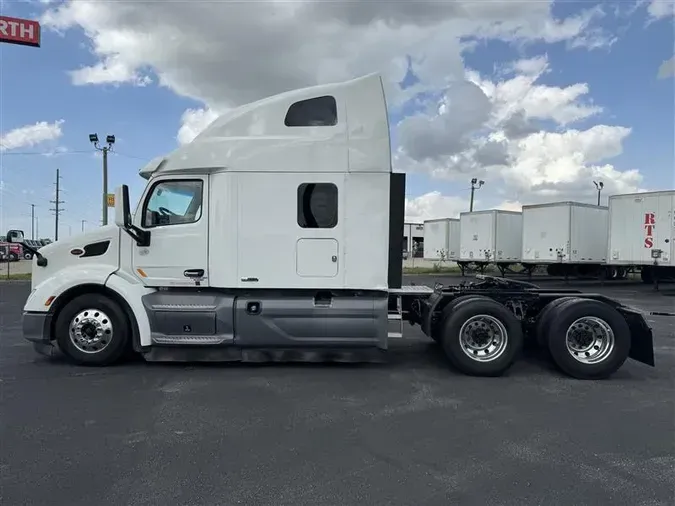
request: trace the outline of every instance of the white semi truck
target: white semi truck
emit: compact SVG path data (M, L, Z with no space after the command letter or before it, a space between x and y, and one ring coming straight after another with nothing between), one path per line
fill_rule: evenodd
M190 143L151 162L139 172L148 181L135 212L131 213L127 186L116 189L115 224L60 240L34 252L31 293L24 306L23 333L39 352L51 354L56 346L75 363L101 366L114 363L133 350L149 361L379 361L393 338L402 337L404 320L418 326L436 342L457 369L467 374L493 376L504 374L518 356L525 338L532 337L549 349L553 360L567 375L593 380L611 375L629 358L654 366L652 333L642 313L603 296L570 290L545 290L528 283L485 277L460 286L402 286L402 247L404 223L405 175L392 172L388 114L380 76L370 75L347 82L295 90L240 107L217 119ZM23 243L23 231L10 230L9 241Z

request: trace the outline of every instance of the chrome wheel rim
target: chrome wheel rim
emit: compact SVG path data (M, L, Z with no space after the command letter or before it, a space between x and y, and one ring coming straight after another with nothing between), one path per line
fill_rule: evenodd
M508 333L503 323L498 319L489 315L476 315L466 320L462 326L459 333L460 346L463 352L473 360L481 362L489 362L495 360L501 356L507 348L508 340Z
M71 342L79 351L89 354L99 353L109 345L113 336L113 327L109 316L104 312L98 309L86 309L81 311L71 320L69 328L69 334Z
M578 319L569 326L566 335L566 347L571 356L581 363L589 365L599 363L605 360L613 351L615 344L615 338L613 330L607 322L599 318L587 316Z

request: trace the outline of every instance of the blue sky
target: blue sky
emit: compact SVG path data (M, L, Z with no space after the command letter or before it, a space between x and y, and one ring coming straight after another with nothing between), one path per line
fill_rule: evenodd
M53 216L50 211L56 168L61 170L63 193L61 236L79 231L83 219L90 228L100 221L101 159L88 141L88 134L95 131L103 139L107 133L117 136L114 151L109 160L110 192L117 184L130 183L134 200L144 185L137 173L143 162L176 148L182 113L188 108L202 107L201 102L180 96L170 89L153 84L143 87L110 84L74 86L67 71L96 63L96 57L90 53L91 42L81 29L66 30L62 35L43 27L41 49L0 43L0 130L4 134L26 125L63 120L61 137L56 141L6 150L0 154L3 228L24 228L30 236L30 204L34 204L39 223L39 236L53 237ZM607 14L599 24L618 38L611 47L593 50L582 48L570 49L566 43L515 45L500 41L481 42L472 50L463 52L464 65L487 78L493 77L495 67L511 61L547 55L551 71L540 78L539 83L558 87L587 82L593 103L603 107L603 111L592 118L573 124L574 128L583 129L599 123L633 128L623 144L623 153L610 161L617 170L638 169L644 177L642 185L650 189L675 188L674 138L675 98L673 78L657 79L657 73L661 64L673 56L673 22L668 17L649 23L645 5L628 15L625 2L623 12ZM431 178L427 173L411 172L408 176L408 193L411 198L433 191L449 196L458 195L465 197L468 184L460 180ZM38 19L45 6L34 2L6 2L1 5L3 15ZM554 15L564 17L574 13L580 4L554 4ZM500 197L485 192L484 205L497 204ZM68 150L65 154L46 156L34 154L51 152L56 148ZM391 121L395 125L402 117L397 114Z

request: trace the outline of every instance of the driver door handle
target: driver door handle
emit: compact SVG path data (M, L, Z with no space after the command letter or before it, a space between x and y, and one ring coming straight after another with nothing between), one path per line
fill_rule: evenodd
M204 269L189 269L184 271L184 276L190 278L200 278L204 276Z

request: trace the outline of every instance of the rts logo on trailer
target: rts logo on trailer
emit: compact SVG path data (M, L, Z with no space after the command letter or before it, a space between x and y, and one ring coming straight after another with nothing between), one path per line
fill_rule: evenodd
M40 47L40 26L39 22L31 20L4 16L0 16L0 42L31 46L34 47Z
M645 232L644 247L650 249L653 247L654 243L653 232L655 228L655 213L645 213L644 228Z

